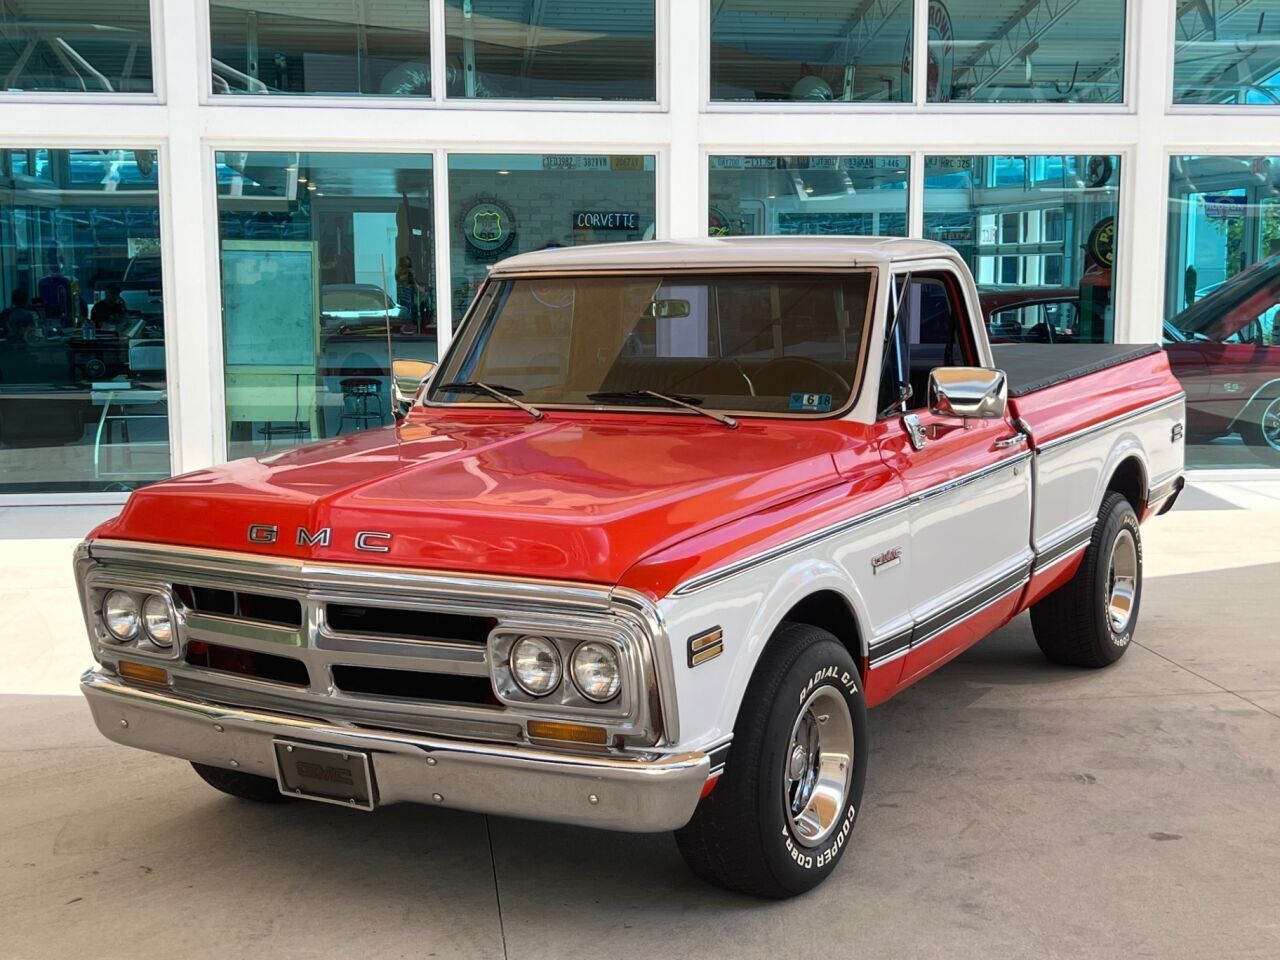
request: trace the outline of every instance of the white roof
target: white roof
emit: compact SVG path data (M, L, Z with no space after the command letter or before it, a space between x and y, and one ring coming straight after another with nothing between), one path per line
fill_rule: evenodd
M494 265L494 276L546 272L759 267L839 267L864 266L894 261L957 256L955 249L941 242L900 238L852 236L755 236L614 243L548 249L513 256Z

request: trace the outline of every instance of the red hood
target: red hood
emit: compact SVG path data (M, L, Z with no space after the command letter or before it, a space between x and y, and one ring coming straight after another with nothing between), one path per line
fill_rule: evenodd
M832 454L848 442L836 424L746 421L736 430L691 415L555 415L539 423L504 411L440 415L432 410L398 426L356 434L260 460L243 460L169 480L135 492L117 522L97 530L97 536L283 556L615 584L637 560L718 525L835 482ZM353 547L358 530L393 533L389 553L363 552ZM250 524L277 525L276 543L253 543L247 538ZM298 546L299 526L315 534L330 527L330 546Z

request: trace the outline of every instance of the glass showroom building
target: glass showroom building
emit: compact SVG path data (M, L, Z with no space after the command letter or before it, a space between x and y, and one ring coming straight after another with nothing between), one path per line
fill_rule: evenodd
M1057 342L1163 342L1188 394L1192 469L1280 467L1280 0L273 0L3 0L0 20L0 503L116 501L137 485L230 458L269 452L390 422L389 357L437 358L490 264L517 251L703 234L873 234L935 238L957 247L977 275L993 339Z

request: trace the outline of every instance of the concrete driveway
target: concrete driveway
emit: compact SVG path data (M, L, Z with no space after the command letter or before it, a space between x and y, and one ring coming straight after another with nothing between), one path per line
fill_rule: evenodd
M839 957L862 958L1275 958L1280 956L1280 642L1274 614L1280 570L1280 486L1190 490L1183 507L1146 527L1147 586L1135 648L1112 670L1088 672L1051 666L1041 658L1024 617L871 715L872 758L862 813L842 868L818 891L787 903L758 902L706 887L686 873L671 837L621 835L406 806L362 814L321 805L256 806L212 792L184 763L111 745L97 736L73 683L89 659L70 586L68 513L47 524L0 514L0 596L8 627L0 638L0 914L7 918L0 955L15 958L494 958Z

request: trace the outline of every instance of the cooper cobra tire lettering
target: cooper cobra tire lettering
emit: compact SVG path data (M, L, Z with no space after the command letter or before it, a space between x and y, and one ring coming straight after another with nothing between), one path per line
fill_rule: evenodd
M690 823L675 834L679 848L692 870L706 881L738 891L774 899L803 893L825 879L850 848L866 774L866 709L860 676L848 648L827 631L805 624L784 622L766 646L742 700L734 730L734 757L714 790L699 805ZM798 782L787 773L798 727L810 710L818 723L837 722L846 733L829 740L835 728L818 736L817 754L849 763L843 790L842 809L822 809L797 799ZM823 840L810 846L795 829L810 831ZM822 776L829 778L834 770L829 759ZM838 780L827 789L840 789Z

